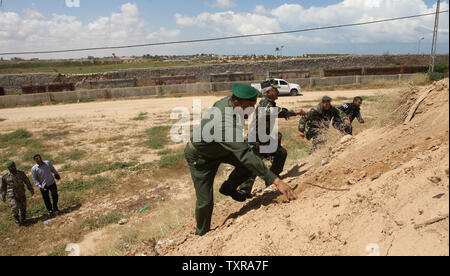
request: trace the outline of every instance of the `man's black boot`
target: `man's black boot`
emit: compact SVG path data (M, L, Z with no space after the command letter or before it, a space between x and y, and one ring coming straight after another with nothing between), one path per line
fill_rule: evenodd
M247 198L247 196L238 192L236 189L231 189L229 185L226 183L224 183L219 190L220 193L224 195L229 196L233 198L233 200L240 202L245 202Z

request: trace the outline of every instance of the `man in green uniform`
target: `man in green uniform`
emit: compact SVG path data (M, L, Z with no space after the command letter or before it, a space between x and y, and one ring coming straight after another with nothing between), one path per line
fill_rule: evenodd
M324 135L325 135L329 128L331 121L333 121L333 127L334 127L344 134L345 130L345 126L352 125L346 114L335 107L331 103L332 99L326 95L316 107L311 109L305 116L301 118L299 124L299 128L300 136L309 140L313 139L313 151L326 142Z
M26 203L25 184L33 197L34 193L34 189L25 173L16 169L16 166L14 162L10 162L6 165L9 171L10 172L2 176L1 190L0 188L1 194L0 195L3 202L7 199L10 206L16 223L22 225L26 220L26 211L27 207ZM18 216L20 211L20 217Z
M277 107L276 102L279 95L278 86L272 83L269 87L262 89L262 98L258 105L256 110L264 109L266 114L266 134L269 135L273 130L273 125L270 124L270 119L271 109L275 108L277 111L278 118L284 118L287 120L291 117L307 115L304 110L295 111L286 109L286 108ZM279 174L283 171L286 159L287 159L287 150L281 145L282 135L279 131L278 136L278 145L276 151L272 153L260 153L261 157L272 162L272 165L270 169L273 173L279 177ZM238 191L250 198L254 183L256 179L256 175L254 175L238 187ZM266 145L270 142L261 142L258 136L258 130L256 130L256 142L250 143L258 153L260 145ZM255 116L256 120L256 129L258 127L258 116Z
M213 189L214 179L221 162L233 165L235 169L221 187L220 192L225 195L230 196L235 200L242 202L246 200L245 196L240 193L235 189L254 174L260 177L269 185L274 184L289 201L297 198L291 187L282 181L272 172L266 166L259 156L252 148L249 143L244 141L243 134L238 130L243 129L243 118L232 113L240 109L254 108L259 91L250 86L242 84L237 84L232 87L233 94L218 101L207 113L185 149L185 157L189 166L197 197L195 215L197 223L196 234L200 236L205 235L210 229L211 220L214 202Z

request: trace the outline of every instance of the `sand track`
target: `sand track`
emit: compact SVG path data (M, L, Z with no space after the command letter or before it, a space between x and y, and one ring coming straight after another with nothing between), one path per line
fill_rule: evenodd
M286 181L293 185L299 185L295 192L300 196L296 202L284 203L278 192L260 192L257 197L243 204L226 200L216 205L213 218L213 231L202 237L193 236L194 220L166 238L173 242L158 249L157 254L165 255L377 255L449 255L449 226L448 222L449 204L449 100L448 78L430 87L431 91L420 105L411 121L405 124L398 123L386 128L368 130L353 138L344 138L336 148L326 149L303 160L286 171ZM393 122L403 121L416 100L425 92L425 88L403 94L405 100L393 116ZM143 247L134 254L152 254L153 248ZM329 161L326 166L314 166L318 158Z

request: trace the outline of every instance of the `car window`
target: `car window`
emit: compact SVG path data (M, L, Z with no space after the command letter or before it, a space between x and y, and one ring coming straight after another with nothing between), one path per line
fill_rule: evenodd
M288 85L288 83L284 81L280 81L280 85Z

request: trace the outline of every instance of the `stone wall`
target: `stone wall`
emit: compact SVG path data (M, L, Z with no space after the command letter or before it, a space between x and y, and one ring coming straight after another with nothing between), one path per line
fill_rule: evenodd
M22 91L22 86L31 85L37 85L51 83L59 82L58 78L61 76L57 73L37 73L35 74L12 74L0 75L0 87L3 87L5 91L5 94L15 94Z
M0 75L0 86L5 89L6 94L12 94L20 92L22 86L33 84L43 84L56 82L69 83L76 83L84 81L94 81L118 79L136 79L138 84L157 77L187 75L194 76L198 82L210 82L210 74L222 74L226 72L242 72L246 73L251 72L256 76L267 76L269 72L294 70L301 71L318 71L324 69L333 69L357 67L382 67L405 66L426 66L429 61L429 55L350 55L346 56L315 58L298 58L286 60L253 62L247 63L220 64L212 65L154 68L120 70L117 72L113 72L89 74L63 75L56 73L28 74ZM449 58L448 54L441 54L436 57L436 62L441 62L448 63Z
M81 81L76 83L76 89L92 89L113 88L133 87L137 87L137 83L136 79L115 79L111 80L97 80L95 81L91 80L91 81L87 80Z
M129 78L136 77L138 81L148 79L152 77L183 75L195 75L200 82L206 82L210 81L210 74L222 74L226 72L252 72L256 76L267 76L268 72L274 71L287 70L317 71L322 69L335 68L366 67L379 67L398 66L402 65L407 66L426 66L429 62L429 56L425 55L349 55L345 56L316 58L306 58L285 60L273 61L267 61L247 63L223 64L197 66L179 67L136 69L120 70L119 74L121 78ZM448 54L437 55L437 62L443 62L448 63Z

